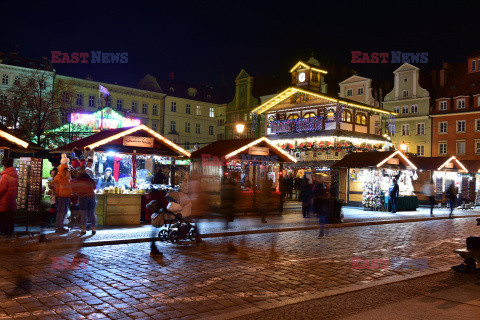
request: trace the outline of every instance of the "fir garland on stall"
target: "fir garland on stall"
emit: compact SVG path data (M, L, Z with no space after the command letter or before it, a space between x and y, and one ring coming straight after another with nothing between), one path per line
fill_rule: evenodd
M364 208L369 208L373 209L380 208L382 204L382 192L380 186L380 177L376 174L371 174L368 178L364 180L363 189L363 198L362 203Z

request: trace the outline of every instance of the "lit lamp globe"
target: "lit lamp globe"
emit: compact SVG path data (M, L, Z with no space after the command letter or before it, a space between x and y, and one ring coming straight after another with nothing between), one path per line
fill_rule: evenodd
M400 146L400 150L403 152L406 152L407 148L407 145L404 143L403 142Z
M245 125L240 123L238 124L236 124L236 129L237 133L241 135L243 132L245 128Z

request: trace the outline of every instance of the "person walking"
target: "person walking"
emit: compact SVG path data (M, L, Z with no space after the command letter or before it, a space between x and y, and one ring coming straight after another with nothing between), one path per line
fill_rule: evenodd
M267 223L266 218L266 213L269 209L270 205L270 200L272 196L271 192L272 186L272 182L268 177L266 174L262 182L259 196L258 201L258 207L260 211L261 215L261 222L263 223Z
M396 203L399 193L399 187L395 178L393 178L392 183L389 189L389 194L390 210L389 211L393 213L396 213L397 209L396 207Z
M50 176L47 183L48 188L48 192L47 193L50 197L50 208L48 218L47 225L52 223L55 221L56 211L55 190L55 186L54 179L57 174L58 174L58 170L57 168L53 168L50 172Z
M294 182L293 178L291 174L289 174L286 179L286 183L287 193L289 199L292 199L293 195L293 188Z
M236 202L237 198L237 190L233 180L230 176L225 179L224 183L221 188L221 207L220 209L221 213L225 219L225 229L229 229L229 223L234 221L235 207Z
M318 174L315 178L316 181L313 187L312 194L312 200L315 212L319 219L319 232L318 239L325 237L325 226L328 213L327 210L327 202L329 198L328 192L324 182L324 174Z
M313 185L306 176L304 176L300 184L300 196L299 196L302 203L302 210L303 218L310 218L310 211L312 195L312 191Z
M64 227L64 221L65 217L68 212L70 201L70 197L72 193L71 181L67 163L59 165L59 171L54 180L55 186L55 195L57 207L56 224L56 229L55 233L66 233L67 231Z
M13 159L6 159L4 162L4 169L1 173L0 184L0 233L6 235L13 235L14 231L14 215L16 208L16 202L18 190L18 176L16 170L13 166Z
M80 167L76 181L74 191L78 196L79 207L80 213L80 222L82 230L80 234L85 235L86 233L86 229L87 219L90 219L92 235L96 235L96 215L95 211L96 207L96 199L95 190L96 186L95 182L87 172L85 167Z
M281 194L282 199L286 199L287 191L287 183L286 178L282 177L284 176L282 174L279 179L279 191Z
M449 201L450 211L449 218L453 218L453 212L454 208L456 205L457 196L457 192L455 187L455 183L453 182L452 182L446 192L446 196Z
M430 214L433 218L433 209L435 204L434 189L433 180L429 180L423 185L422 190L423 194L429 199L430 210Z

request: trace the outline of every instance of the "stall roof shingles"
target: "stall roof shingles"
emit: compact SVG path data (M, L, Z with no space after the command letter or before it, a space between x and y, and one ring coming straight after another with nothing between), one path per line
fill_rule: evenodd
M359 168L376 167L381 161L385 160L388 156L392 155L395 151L381 151L377 152L363 152L351 153L347 155L343 158L332 165L331 168Z
M73 142L51 151L53 152L67 151L66 152L73 150L71 149L76 148L82 149L89 145L125 131L132 128L130 127L120 128L101 131L97 133L79 140Z
M249 138L247 139L221 140L216 141L192 153L191 157L192 159L196 158L200 158L204 155L208 155L220 157L226 156L228 154L256 140L256 138Z
M451 157L413 157L409 158L409 160L416 165L419 170L434 171L436 170L450 158Z

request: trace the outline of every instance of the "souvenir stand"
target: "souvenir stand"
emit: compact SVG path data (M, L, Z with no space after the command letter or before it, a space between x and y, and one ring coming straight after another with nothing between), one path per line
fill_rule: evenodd
M472 182L471 183L472 188L470 190L470 195L474 195L474 199L472 202L474 206L479 205L480 205L480 191L479 193L480 187L480 160L463 160L461 161L464 166L465 166L469 173ZM474 191L473 189L472 191L473 187L474 185Z
M475 179L470 176L465 165L454 156L446 157L412 157L408 158L417 166L418 179L413 182L414 190L418 197L420 203L425 204L429 204L429 200L427 196L423 194L423 186L432 179L434 187L435 198L438 203L446 203L445 193L451 183L453 182L464 200L465 201L469 201L476 196L470 194L471 192L475 192ZM471 185L473 182L473 188Z
M87 161L87 167L91 167L95 180L100 179L108 167L112 170L112 175L114 179L113 185L102 188L97 184L97 221L99 225L136 225L140 223L142 207L142 197L145 197L146 189L150 187L154 172L155 162L160 162L157 157L179 158L189 157L190 153L146 126L140 125L135 127L106 130L66 145L51 152L71 154L73 149L86 150L84 154ZM170 175L170 184L175 186L175 174ZM174 166L174 161L171 161L171 166ZM176 170L170 170L172 174Z
M257 212L259 208L258 198L262 181L266 178L272 181L272 202L271 211L281 212L283 208L283 203L280 192L278 192L278 179L284 163L296 162L296 159L276 146L266 137L256 139L219 140L192 153L191 160L191 175L200 176L202 189L210 194L213 206L220 207L220 197L222 186L228 178L233 180L238 189L236 211L244 213Z
M19 179L17 201L17 208L18 212L26 215L26 228L25 233L29 234L29 222L30 214L38 214L41 206L42 182L42 158L24 157L27 155L33 155L37 152L43 150L41 147L18 138L7 128L3 125L0 125L0 163L6 158L19 158L13 163L18 170L18 177Z
M349 205L363 206L365 210L388 210L388 191L393 179L396 178L399 185L399 196L397 199L397 211L404 211L415 210L418 206L418 200L413 187L413 181L418 178L416 171L418 167L403 154L399 151L386 151L382 152L365 152L351 153L347 155L341 160L335 163L331 168L339 171L339 197Z

